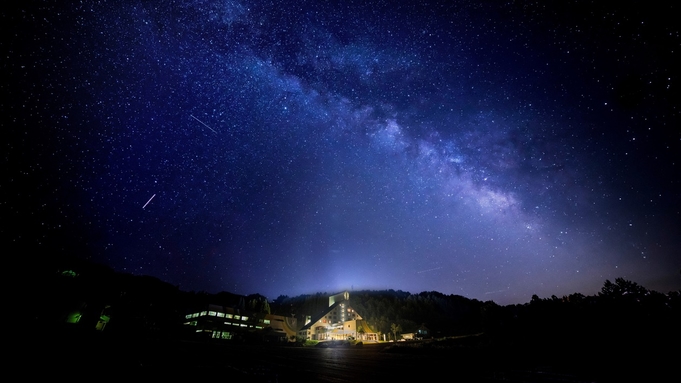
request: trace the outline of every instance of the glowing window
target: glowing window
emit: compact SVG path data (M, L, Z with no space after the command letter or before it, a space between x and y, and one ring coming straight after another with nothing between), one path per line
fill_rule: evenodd
M229 319L233 318L233 315L231 314L225 314L225 317Z
M218 312L217 315L217 317L224 318L225 316L225 314L221 312Z
M247 316L243 316L242 315L241 320L246 321L248 320L248 317Z
M202 311L201 313L200 311L200 316L206 316L207 315L207 311Z
M269 319L265 319L264 322L264 324L270 324L271 323Z
M209 311L208 314L208 315L213 316L217 316L217 312L213 311Z
M239 320L241 318L240 315L234 315L234 317L232 318Z
M187 319L188 319L192 318L192 314L188 314L184 317Z

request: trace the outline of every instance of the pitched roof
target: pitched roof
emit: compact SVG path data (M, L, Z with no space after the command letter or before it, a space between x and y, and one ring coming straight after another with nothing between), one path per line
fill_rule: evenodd
M344 301L340 302L337 302L333 304L326 309L320 314L315 317L308 323L301 328L300 331L309 329L316 323L334 309L340 304L344 302Z

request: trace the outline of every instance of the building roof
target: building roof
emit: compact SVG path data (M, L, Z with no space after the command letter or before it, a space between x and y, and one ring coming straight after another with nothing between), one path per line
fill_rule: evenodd
M306 330L311 328L311 327L325 316L339 305L346 301L340 301L334 303L326 309L321 313L313 318L312 319L309 323L305 324L300 330Z

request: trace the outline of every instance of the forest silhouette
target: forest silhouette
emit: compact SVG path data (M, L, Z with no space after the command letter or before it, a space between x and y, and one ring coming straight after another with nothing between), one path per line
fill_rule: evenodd
M643 379L666 374L679 359L678 345L681 338L681 292L660 293L623 278L605 281L599 293L590 296L574 293L566 296L541 298L534 294L527 303L502 306L492 301L484 301L432 291L415 294L399 290L363 290L350 292L350 304L379 336L386 333L388 339L399 339L400 333L414 333L420 328L428 328L429 339L418 342L394 343L384 351L398 353L448 353L454 357L490 359L509 366L523 365L527 363L557 365L592 377L639 377ZM328 292L289 297L283 295L271 300L259 294L245 296L229 293L186 292L157 278L119 273L106 267L75 259L52 263L37 274L29 305L39 306L24 324L31 329L41 328L39 335L33 331L28 341L50 343L54 349L103 341L130 342L192 342L194 334L183 323L185 314L213 304L256 313L270 313L302 320L307 316L313 317L328 307ZM236 338L242 343L261 343L266 338L252 332ZM95 331L102 316L107 318L105 331ZM271 347L293 346L289 341Z

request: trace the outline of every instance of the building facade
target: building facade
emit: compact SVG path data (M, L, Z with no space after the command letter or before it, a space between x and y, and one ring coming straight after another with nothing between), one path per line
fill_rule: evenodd
M378 335L371 329L363 318L350 305L348 291L329 297L329 307L319 315L306 321L298 332L298 337L307 340L315 340L322 341L355 339L365 341L378 341Z
M202 336L217 339L230 339L241 336L260 336L267 340L285 341L296 335L297 322L295 318L265 313L251 313L246 311L218 305L208 305L207 309L186 314L184 325L195 328L194 332L198 333Z

